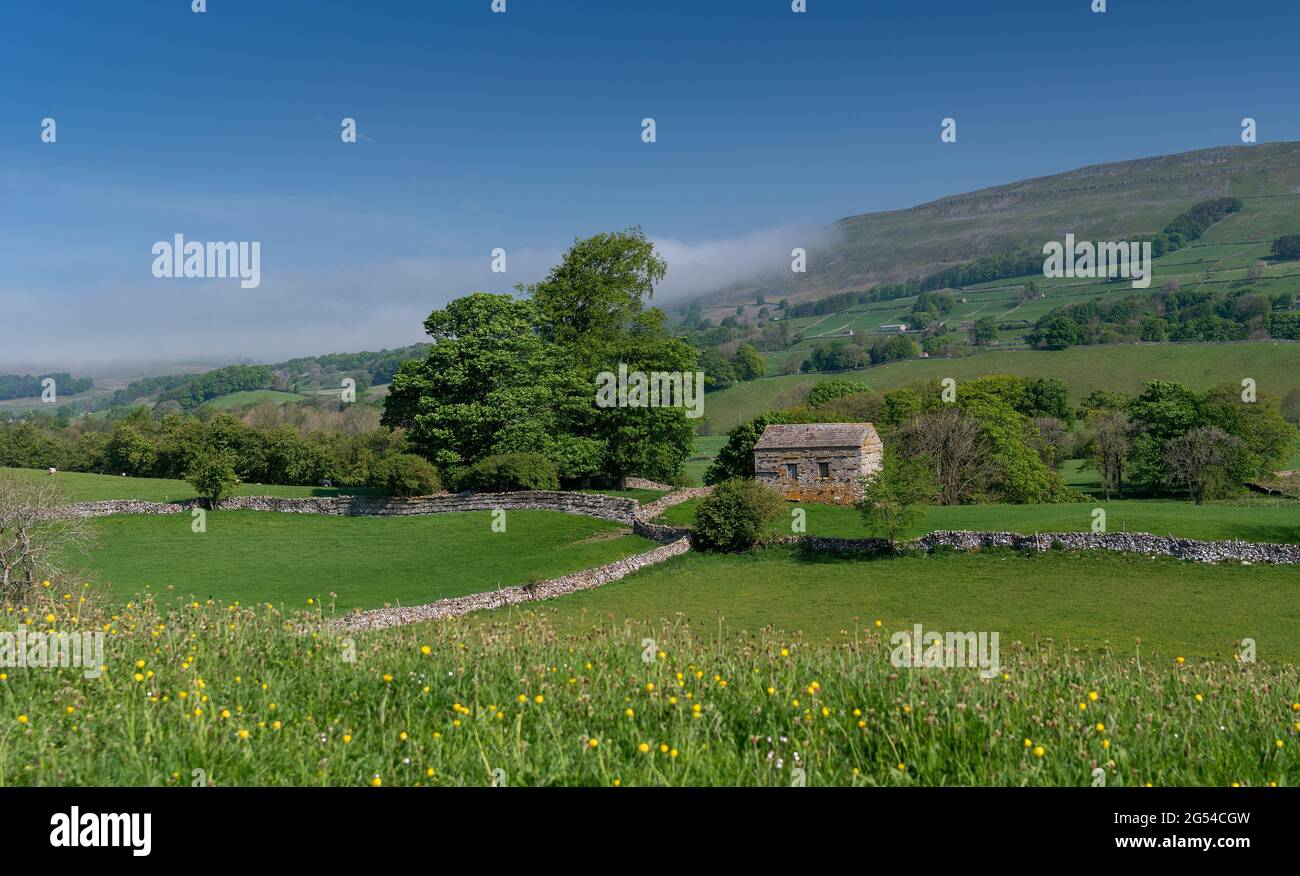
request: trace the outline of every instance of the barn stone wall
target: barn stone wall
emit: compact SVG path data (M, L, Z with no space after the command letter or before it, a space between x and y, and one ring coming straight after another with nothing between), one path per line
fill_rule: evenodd
M862 497L862 479L879 472L883 463L883 445L874 434L861 448L801 448L754 450L756 478L781 490L786 499L794 501L809 501L836 504L853 504ZM790 479L787 469L788 464L797 464L798 478ZM819 477L819 463L828 463L828 478Z

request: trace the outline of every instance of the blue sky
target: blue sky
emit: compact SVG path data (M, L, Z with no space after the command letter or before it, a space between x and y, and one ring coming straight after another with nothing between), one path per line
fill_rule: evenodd
M1294 65L1300 6L1278 0L1109 0L1106 14L1092 14L1089 0L808 0L808 13L793 14L788 0L508 0L508 13L492 14L489 0L210 0L207 13L194 14L188 0L10 0L0 12L0 249L0 366L106 365L127 361L272 360L295 354L393 346L419 340L422 317L454 295L535 280L575 236L638 224L660 243L671 264L663 295L668 301L788 259L789 249L845 215L906 207L940 196L1090 164L1237 143L1242 116L1258 118L1261 141L1300 139L1300 74ZM179 233L193 240L260 240L263 284L247 291L234 280L155 280L150 247ZM959 122L957 145L940 144L939 121L949 115ZM360 143L339 142L343 117L357 119ZM510 271L490 274L489 252L506 248ZM640 121L656 118L659 142L642 143ZM44 117L57 120L57 143L40 142Z

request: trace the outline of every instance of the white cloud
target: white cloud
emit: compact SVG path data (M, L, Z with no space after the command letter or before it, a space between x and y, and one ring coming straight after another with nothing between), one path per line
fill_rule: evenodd
M510 292L516 284L540 280L563 254L560 248L507 250L508 273L492 273L490 248L474 256L438 257L410 256L335 271L277 270L271 252L263 251L261 287L242 290L238 280L154 279L61 291L57 299L38 289L0 290L0 312L6 317L0 331L0 372L88 369L103 373L117 364L173 363L274 362L295 356L400 346L423 340L422 322L432 310L473 291ZM654 301L662 304L788 271L792 247L812 249L825 240L825 231L808 227L788 226L757 231L735 238L688 242L664 236L653 240L670 267Z

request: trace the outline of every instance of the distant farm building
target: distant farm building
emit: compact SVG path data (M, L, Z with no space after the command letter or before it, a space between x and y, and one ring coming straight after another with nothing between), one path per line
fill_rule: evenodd
M851 504L861 497L863 479L879 472L883 461L883 443L871 423L852 424L776 424L767 426L754 449L755 478L780 490L790 500Z
M880 326L878 330L883 333L903 333L908 331L908 325L904 324L886 324Z

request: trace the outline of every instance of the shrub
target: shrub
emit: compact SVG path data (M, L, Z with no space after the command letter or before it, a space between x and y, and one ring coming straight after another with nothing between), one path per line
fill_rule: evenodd
M712 495L701 502L696 511L696 535L699 546L707 550L735 552L748 550L760 543L772 522L782 512L783 500L776 491L765 485L751 479L737 478L722 483L716 487Z
M201 498L214 508L238 481L234 465L234 457L228 453L199 454L192 462L187 480Z
M924 520L927 506L940 492L934 478L933 464L928 456L923 455L910 459L904 459L891 448L886 448L883 469L865 485L863 496L857 507L870 534L883 537L894 543L900 535Z
M813 387L806 397L805 402L809 407L815 407L838 398L858 393L870 392L870 387L863 383L844 380L830 380L819 383Z
M486 457L462 472L458 480L458 489L485 492L502 492L559 489L558 473L554 464L541 455L532 453L508 453Z
M1272 252L1276 256L1283 259L1292 260L1300 259L1300 235L1290 235L1281 237L1274 241Z
M395 496L406 497L428 495L442 491L442 485L438 470L424 458L413 454L397 454L380 460L376 465L371 476L371 485L386 490Z

